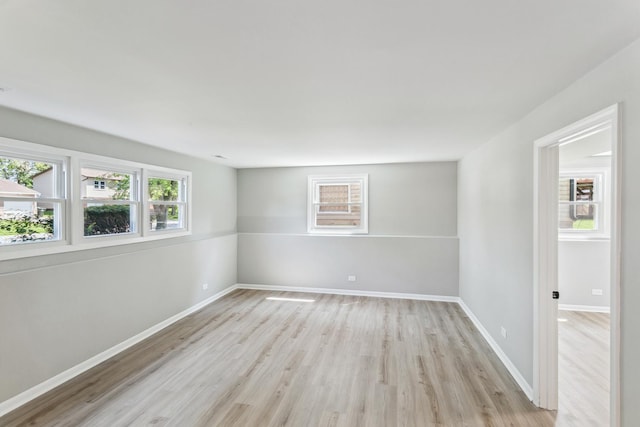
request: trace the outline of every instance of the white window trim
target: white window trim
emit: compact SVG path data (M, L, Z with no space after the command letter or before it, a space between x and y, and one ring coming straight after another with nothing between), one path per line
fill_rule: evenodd
M144 236L161 236L169 234L174 234L191 230L192 217L191 200L191 182L192 178L191 173L169 169L157 168L143 170L142 177L142 181L144 199L142 205L142 232ZM149 205L153 203L149 198L147 192L149 178L156 178L185 181L186 193L183 196L183 200L162 202L160 204L174 204L183 205L186 211L184 215L184 224L183 228L177 229L151 230L148 220L150 212Z
M70 160L69 156L64 153L53 150L49 147L36 144L26 143L8 138L0 137L0 151L9 157L22 158L49 163L55 163L58 167L53 171L62 176L53 178L55 197L33 199L38 202L58 203L61 207L57 217L54 219L55 223L54 228L56 236L56 240L20 243L0 247L0 260L17 258L25 256L35 250L46 248L50 251L54 251L69 244L70 235L69 219L70 203L70 193L68 189L69 166ZM3 197L3 200L18 200L18 198L11 198ZM21 147L16 149L16 143L20 143Z
M307 213L307 232L310 234L323 235L347 235L368 234L368 174L343 174L339 175L312 175L308 176ZM316 210L317 202L316 198L318 186L324 184L341 185L353 183L354 182L360 182L361 186L361 202L357 203L361 205L361 222L359 227L341 226L316 226ZM351 212L351 195L349 195L349 212Z
M66 199L61 199L61 212L63 220L60 225L61 235L59 240L0 246L0 261L14 259L105 247L145 242L192 235L192 173L188 171L164 167L92 154L23 141L0 136L0 150L4 153L17 157L27 157L36 160L41 159L50 162L54 160L62 162L62 178L60 182L59 194L66 195ZM146 188L140 191L140 202L141 206L138 210L139 231L136 235L124 234L84 237L84 217L82 209L80 170L83 165L100 166L104 168L126 171L134 169L140 171L139 180L149 171L153 171L153 176L163 175L184 178L187 186L185 228L177 230L164 230L160 232L145 233L143 211L146 204Z
M123 161L104 158L89 160L84 156L80 159L78 172L77 176L80 181L80 187L83 185L81 181L81 172L82 168L101 170L118 173L131 175L133 178L130 188L130 200L105 200L88 197L81 198L82 192L78 193L75 221L76 231L76 235L81 236L81 243L83 244L100 240L109 239L113 241L138 238L142 236L140 228L140 215L141 203L140 178L142 171L141 165L132 165L126 166ZM86 236L84 234L84 209L83 204L84 202L111 205L135 205L136 218L133 218L134 226L134 231L126 233Z
M598 230L567 229L558 229L558 238L561 240L595 240L608 239L610 236L610 212L607 211L609 193L607 188L609 180L609 171L605 168L564 168L559 171L559 178L571 178L592 177L596 177L596 189L595 193L596 199L591 204L597 205L596 220L598 224Z

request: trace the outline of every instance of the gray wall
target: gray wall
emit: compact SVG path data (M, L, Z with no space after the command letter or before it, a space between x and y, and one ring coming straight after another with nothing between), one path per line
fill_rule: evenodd
M621 312L622 362L621 366L623 426L640 425L640 406L636 404L640 391L640 372L636 365L640 357L640 340L638 336L640 312L636 307L640 302L640 264L636 261L640 255L640 230L635 225L640 202L640 195L634 185L640 178L637 162L640 156L640 69L640 39L542 105L520 121L465 157L459 165L460 295L531 385L533 374L533 286L532 282L533 240L533 141L617 102L622 102L621 122L623 193L622 225L623 229L621 282L622 306ZM509 328L508 339L501 339L500 325Z
M165 240L0 262L0 402L12 397L184 310L236 283L236 173L233 169L115 137L0 107L0 136L118 158L193 171L193 235ZM202 291L205 282L209 284L208 290Z
M457 217L457 164L452 162L376 165L292 168L243 169L238 171L238 278L241 283L363 290L450 296L458 296L458 260ZM307 176L318 174L350 174L369 173L369 234L365 236L315 236L306 234L307 206ZM347 275L356 275L357 282L347 282Z
M558 245L558 289L561 295L559 304L577 305L608 308L610 304L610 240L559 240ZM592 295L592 289L600 289L604 292L602 296Z

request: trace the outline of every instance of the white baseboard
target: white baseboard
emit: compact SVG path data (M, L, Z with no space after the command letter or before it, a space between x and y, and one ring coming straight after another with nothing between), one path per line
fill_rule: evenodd
M580 305L562 304L558 304L558 310L573 311L591 312L602 313L610 313L610 307L602 306L592 306Z
M418 300L452 302L459 302L461 298L454 296L445 296L407 293L394 293L386 292L345 289L317 288L282 286L253 284L236 284L237 289L246 289L276 291L297 292L308 293L331 294L339 295L362 296L385 298Z
M501 348L466 304L460 299L459 303L461 307L477 328L504 365L525 394L529 400L533 400L533 390L530 384L525 379L520 372Z
M11 398L3 402L0 402L0 417L16 409L30 401L55 388L103 362L134 345L140 342L163 329L202 308L236 289L236 284L225 289L189 308L153 326L130 338L79 364Z

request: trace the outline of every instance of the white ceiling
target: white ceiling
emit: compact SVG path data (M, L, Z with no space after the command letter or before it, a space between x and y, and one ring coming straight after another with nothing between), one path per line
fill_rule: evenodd
M458 159L640 36L640 0L324 0L320 1L288 0L106 0L0 0L0 88L0 104L238 167L347 164ZM229 159L222 161L211 158L218 153Z
M610 128L605 128L598 132L572 142L559 146L559 165L561 169L572 168L587 168L591 167L598 168L610 168L611 162L611 156L598 156L598 154L612 151L611 136Z

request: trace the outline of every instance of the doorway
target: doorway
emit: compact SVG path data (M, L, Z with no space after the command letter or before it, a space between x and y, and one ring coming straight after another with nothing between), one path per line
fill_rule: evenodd
M558 306L558 422L564 425L587 425L604 426L609 425L610 375L610 264L611 160L612 154L610 125L606 122L587 132L579 132L559 144L558 227L558 288L560 295Z
M534 386L534 403L543 408L554 410L558 409L558 353L558 302L564 303L559 308L592 308L605 305L607 295L610 308L609 405L611 426L619 426L619 238L620 234L619 207L620 172L618 154L618 106L614 105L536 141L534 145ZM565 288L564 293L567 298L563 301L563 291L559 287L559 270L566 285L567 271L559 267L559 254L565 264L574 254L566 250L572 246L563 244L559 251L559 237L577 242L589 239L600 242L608 252L610 267L604 285L589 288L590 299L580 290L583 299L572 298L577 289ZM598 138L607 140L611 150L595 150L586 158L575 153L592 151ZM610 161L610 170L603 166L607 161L594 157L607 157ZM575 162L574 168L567 167L568 159ZM573 250L585 250L586 246L573 246ZM560 290L559 300L553 293ZM568 321L567 316L559 317ZM581 161L583 167L577 167Z

